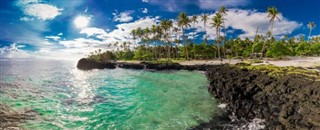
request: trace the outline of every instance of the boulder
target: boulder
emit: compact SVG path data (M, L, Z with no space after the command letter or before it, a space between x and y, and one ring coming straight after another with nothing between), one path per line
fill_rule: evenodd
M91 59L85 58L83 58L79 60L77 66L77 68L83 70L98 69L103 69L107 68L108 69L112 69L116 68L116 64L111 62L104 62L96 61Z

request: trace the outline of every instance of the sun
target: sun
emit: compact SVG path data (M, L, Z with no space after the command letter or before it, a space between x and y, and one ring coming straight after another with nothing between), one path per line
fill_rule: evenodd
M82 16L77 16L74 21L74 24L76 28L82 28L87 27L90 21L90 17Z

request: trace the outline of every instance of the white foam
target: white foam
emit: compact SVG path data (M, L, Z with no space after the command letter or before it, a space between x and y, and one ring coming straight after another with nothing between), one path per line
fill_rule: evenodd
M265 120L264 119L254 118L252 121L247 124L243 125L241 128L241 129L252 130L258 130L266 128L265 127L264 122L265 124Z
M226 108L227 104L223 103L221 104L219 104L218 107L222 109L225 108Z

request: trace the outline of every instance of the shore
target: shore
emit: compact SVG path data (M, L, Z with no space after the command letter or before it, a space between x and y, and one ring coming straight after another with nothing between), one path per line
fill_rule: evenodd
M175 70L204 71L210 83L207 90L223 103L227 104L226 108L227 114L220 117L213 116L212 121L208 122L204 122L190 129L219 129L228 128L232 129L244 128L257 118L265 120L264 124L266 129L320 129L320 119L319 115L320 107L320 95L319 88L320 84L319 80L320 78L318 58L307 58L303 59L299 58L288 59L275 61L267 60L257 64L255 60L243 60L245 61L232 60L227 64L220 61L184 61L177 63L162 63L140 62L122 62L104 63L93 61L89 59L81 59L78 63L78 68L86 70L106 68L111 69L117 68L132 69L143 69L156 71L165 70ZM272 64L270 65L260 65L262 64ZM248 62L252 64L243 64ZM227 119L222 122L221 119ZM234 119L229 118L231 115Z
M307 68L312 67L316 67L320 66L320 57L286 57L286 58L281 60L267 59L262 60L261 59L262 63L253 63L253 65L261 65L263 64L268 65L268 64L277 66L282 67L290 66L297 67L302 67ZM211 65L228 64L236 64L242 62L252 62L255 60L245 59L246 60L234 59L229 60L227 59L222 60L224 61L216 60L198 60L182 61L178 62L179 64L184 65L195 65L204 64Z

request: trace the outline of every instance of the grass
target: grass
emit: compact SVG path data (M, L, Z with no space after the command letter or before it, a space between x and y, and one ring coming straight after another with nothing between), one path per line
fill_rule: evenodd
M297 67L291 67L293 66L285 67L280 67L272 65L259 65L255 66L246 64L239 64L234 66L238 67L242 69L246 69L251 70L258 71L266 73L270 76L272 77L279 78L290 75L301 75L307 79L315 79L320 80L320 76L319 72L318 72L314 70L308 70L303 68Z

